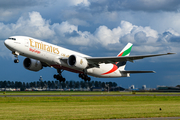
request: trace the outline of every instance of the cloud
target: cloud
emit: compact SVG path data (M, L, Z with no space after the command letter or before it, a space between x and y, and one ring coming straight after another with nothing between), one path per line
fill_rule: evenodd
M105 0L101 1L93 0L91 3L90 7L92 11L97 12L108 11L112 12L113 11L123 11L127 10L138 11L155 12L160 11L175 11L179 10L180 6L180 1L174 0L132 0L119 0L113 1Z
M70 3L73 5L80 6L78 5L86 6L86 7L90 5L90 4L89 0L69 0L69 4Z
M1 58L6 58L11 57L12 59L12 55L6 47L5 48L4 41L2 40L0 40L0 58L3 57Z
M80 50L85 49L85 48L90 50L93 49L99 50L101 49L105 49L109 51L116 51L117 54L129 41L134 44L133 51L139 53L139 52L150 53L159 53L167 51L170 52L173 50L177 50L177 46L180 42L179 41L180 35L174 30L172 28L166 31L162 35L155 30L148 26L144 27L135 25L127 21L123 21L117 26L111 29L104 25L97 27L95 31L92 33L88 31L83 31L79 30L78 25L74 25L66 21L59 23L55 23L51 24L51 21L43 18L39 12L35 12L31 12L27 15L22 16L18 19L16 23L12 23L8 24L0 23L0 27L1 39L4 39L14 35L22 35L37 38L51 42L57 44L66 44L70 46L70 48L74 48L75 45Z
M49 8L56 2L58 1L56 0L50 0L52 1L46 0L37 0L39 1L35 0L4 0L6 1L1 0L0 3L0 21L11 22L11 23L16 21L22 14L25 14L29 12L30 10L31 12L35 10L38 11L43 11L45 8L49 7Z
M51 3L52 2L54 2L54 0L50 2L51 1L45 0L37 0L39 1L35 0L22 0L24 1L20 0L4 0L0 1L0 8L3 9L18 9L16 8L21 9L25 7L36 6L43 5L47 5Z
M16 23L15 24L13 23L5 25L4 23L0 23L0 33L2 33L4 34L1 34L1 38L5 39L6 38L13 35L25 35L40 38L47 39L53 36L54 34L54 33L50 28L50 21L46 20L44 20L40 14L41 13L35 12L31 12L27 18L25 17L20 17Z
M69 20L68 19L68 23L79 26L84 26L89 27L91 25L89 23L83 20L82 20L75 18L73 18Z
M108 44L110 44L113 43L111 44L119 43L119 39L121 34L121 28L120 27L116 28L115 28L112 30L111 30L105 26L99 26L101 27L97 28L96 32L95 30L95 35L98 41L98 42L104 46L108 46Z

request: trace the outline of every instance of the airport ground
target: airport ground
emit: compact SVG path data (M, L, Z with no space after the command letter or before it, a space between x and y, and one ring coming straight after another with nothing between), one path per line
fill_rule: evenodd
M53 119L51 120L60 119L114 119L137 118L155 118L160 117L158 118L167 117L180 117L180 93L143 93L121 92L109 92L111 93L105 92L57 92L59 91L51 92L47 92L41 91L43 92L0 92L0 119L19 119L17 120L24 119L31 119L35 120L42 119L46 120Z

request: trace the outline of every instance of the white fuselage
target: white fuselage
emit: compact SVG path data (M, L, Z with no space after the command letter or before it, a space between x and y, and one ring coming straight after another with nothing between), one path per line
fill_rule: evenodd
M91 57L84 54L67 49L42 41L30 37L20 36L13 36L10 38L14 38L17 40L12 40L8 39L4 42L7 48L11 50L12 52L16 52L23 56L34 59L38 60L47 64L48 66L53 67L57 69L62 69L73 72L77 73L81 73L84 71L81 69L79 69L73 66L69 66L67 63L60 59L67 58L71 55L77 55L83 57ZM94 67L87 69L87 74L96 77L104 77L102 78L111 77L127 77L130 75L128 74L121 74L121 73L117 67L113 64L108 64L103 63L99 64L99 67Z

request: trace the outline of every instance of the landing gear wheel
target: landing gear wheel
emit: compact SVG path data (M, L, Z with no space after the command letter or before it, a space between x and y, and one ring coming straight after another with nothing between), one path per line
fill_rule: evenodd
M62 78L62 82L65 82L67 80L64 78Z
M19 59L15 59L14 62L15 63L19 63Z
M59 80L61 82L65 82L66 81L65 78L63 78L62 76L56 79Z
M19 52L15 51L13 51L12 54L14 55L16 59L15 58L14 63L19 63L18 55L19 56L20 55Z
M85 81L86 83L86 81L90 81L92 79L85 74L80 73L79 76L79 77Z
M89 77L88 76L87 81L90 81L92 79Z
M56 73L53 77L61 82L65 82L66 80L66 79L62 77L61 73L64 71L60 69L57 69L57 72L60 73L56 75Z

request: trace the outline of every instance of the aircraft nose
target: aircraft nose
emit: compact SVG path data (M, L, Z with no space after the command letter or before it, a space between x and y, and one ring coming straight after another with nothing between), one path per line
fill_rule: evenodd
M10 40L6 40L5 39L4 44L8 49L12 49L13 46Z
M4 43L5 46L7 46L8 42L8 40L5 40Z
M5 46L8 47L10 46L10 41L9 40L5 40L4 43Z

